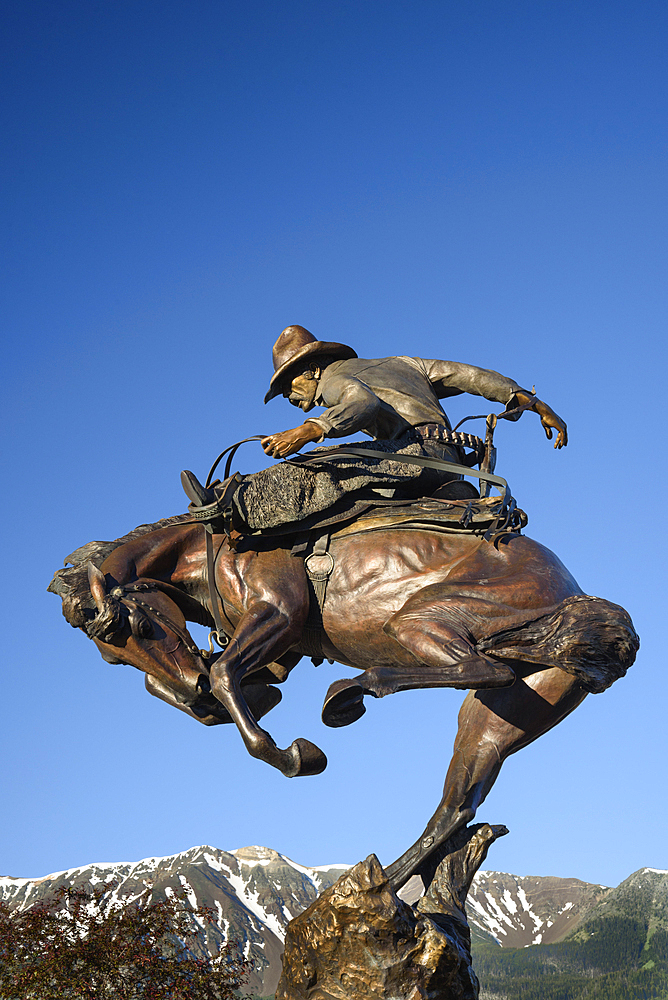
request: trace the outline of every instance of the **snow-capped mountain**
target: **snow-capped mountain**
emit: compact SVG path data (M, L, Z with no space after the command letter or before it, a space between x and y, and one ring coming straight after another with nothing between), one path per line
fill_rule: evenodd
M260 996L273 994L280 974L286 924L310 904L321 891L333 883L350 866L344 864L319 867L302 866L275 851L262 847L248 847L228 852L203 845L170 857L145 859L137 862L93 864L49 875L40 879L0 878L0 897L11 906L23 908L49 896L61 886L98 886L105 883L114 883L115 887L111 898L130 903L149 887L159 897L173 889L184 889L193 906L210 906L217 918L216 925L207 929L202 945L216 951L227 940L237 941L254 965L249 987Z
M260 997L273 994L281 971L283 943L288 922L305 908L350 866L344 863L308 868L267 847L247 847L227 852L204 845L173 856L147 859L138 862L93 864L36 879L0 877L0 898L13 907L24 908L51 895L58 887L115 885L111 897L128 903L150 888L158 898L173 889L183 889L194 906L209 905L216 917L216 923L202 931L201 947L216 950L226 940L236 941L253 962L253 973L248 987ZM628 911L652 913L652 926L668 924L668 873L646 868L632 875L615 890L574 879L547 877L523 877L497 872L478 872L468 895L467 909L474 942L500 945L502 949L523 948L533 944L552 945L598 918L615 917ZM414 885L403 897L412 903L418 895Z
M604 892L590 908L586 908L586 890L581 899L582 908L577 925L567 926L568 934L553 943L543 941L536 946L513 949L495 947L488 937L486 944L481 937L474 948L474 967L484 988L480 1000L569 1000L589 1000L594 997L619 998L668 998L668 871L644 868L631 875L616 888ZM529 907L526 923L536 923L536 936L542 932L534 918L538 915L525 885L528 880L516 880L522 883ZM520 898L519 890L516 898L506 901L511 904ZM592 886L593 898L600 887Z
M498 872L481 871L477 873L467 899L467 913L472 932L476 930L492 937L500 946L510 948L525 947L532 944L550 944L560 940L579 924L585 914L611 891L608 887L586 883L576 879L528 876L524 877Z

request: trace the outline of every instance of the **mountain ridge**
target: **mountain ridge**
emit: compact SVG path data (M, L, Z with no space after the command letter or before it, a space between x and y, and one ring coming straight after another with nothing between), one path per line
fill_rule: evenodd
M514 983L527 998L536 977L556 987L555 976L601 975L617 960L605 950L624 930L630 946L618 952L656 978L663 967L664 936L668 943L668 871L643 867L614 888L573 879L548 876L521 876L495 871L480 871L475 877L467 901L476 972L486 982L484 996L513 998ZM209 905L216 919L199 932L201 952L216 950L227 940L236 941L253 964L249 988L261 997L273 994L280 972L286 925L351 866L344 864L305 866L272 849L256 845L227 851L204 844L173 855L155 856L132 862L97 862L33 878L0 876L0 896L9 906L22 909L52 895L60 886L114 886L107 900L126 904L147 891L155 898L183 889L194 906ZM411 903L420 895L416 884L401 893Z
M474 968L485 988L480 1000L617 1000L664 1000L668 995L668 870L644 868L633 873L618 886L604 893L581 913L579 920L557 942L518 948L499 948L479 936L474 944Z
M304 866L269 848L254 846L225 851L205 844L172 855L145 858L134 862L100 862L52 873L38 879L0 877L0 897L11 907L22 909L47 898L63 886L94 887L106 883L114 886L105 905L121 902L126 905L148 890L153 898L161 898L175 891L183 890L194 907L209 906L215 915L215 922L198 931L200 951L216 951L228 940L239 943L245 956L253 959L249 987L264 996L273 993L280 974L285 929L289 920L310 905L321 891L333 883L350 865Z

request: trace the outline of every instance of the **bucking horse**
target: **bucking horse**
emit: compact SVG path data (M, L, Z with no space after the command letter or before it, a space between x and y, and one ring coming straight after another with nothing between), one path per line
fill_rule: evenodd
M582 703L588 693L602 692L633 663L639 643L628 613L616 604L584 594L568 570L550 550L523 534L518 514L499 522L500 501L489 497L475 501L434 499L370 508L357 517L342 518L310 534L235 538L229 533L209 534L208 560L205 527L186 514L143 525L113 542L90 542L71 554L48 588L62 597L64 618L91 638L107 662L129 664L144 672L147 691L207 726L234 722L250 754L290 777L320 773L328 763L320 748L300 737L283 750L257 722L282 699L278 687L303 655L339 662L362 672L332 684L325 699L323 722L336 727L352 724L364 711L364 697L380 698L407 689L452 687L466 690L442 799L418 841L386 869L395 890L416 873L428 884L454 833L470 822L492 787L505 759L551 729ZM214 628L223 651L200 650L188 631L188 621Z

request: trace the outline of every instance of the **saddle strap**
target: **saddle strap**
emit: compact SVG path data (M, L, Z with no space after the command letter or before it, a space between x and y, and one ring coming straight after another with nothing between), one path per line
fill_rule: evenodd
M305 653L310 656L316 666L324 660L322 645L323 621L323 611L328 581L334 568L334 558L328 550L330 539L329 533L325 533L318 538L313 546L312 552L305 558L304 563L309 585L309 611L301 641L301 645Z
M207 573L211 612L214 620L215 628L213 636L221 647L225 647L228 641L228 637L223 625L215 580L215 558L213 548L213 534L207 530L205 531L206 543ZM234 632L232 628L230 635Z

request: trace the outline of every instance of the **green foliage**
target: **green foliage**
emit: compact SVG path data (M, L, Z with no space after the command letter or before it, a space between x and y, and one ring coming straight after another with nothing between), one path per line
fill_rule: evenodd
M648 935L647 922L634 915L598 918L587 923L571 938L554 945L539 945L521 949L503 949L486 944L474 945L474 967L485 993L513 1000L666 1000L668 996L668 933L661 928Z
M228 946L212 957L196 947L198 922L211 921L214 916L208 908L192 909L183 895L152 902L145 896L128 905L110 900L113 886L93 890L62 888L52 897L23 911L13 910L0 901L0 1000L232 1000L246 981L248 964Z

